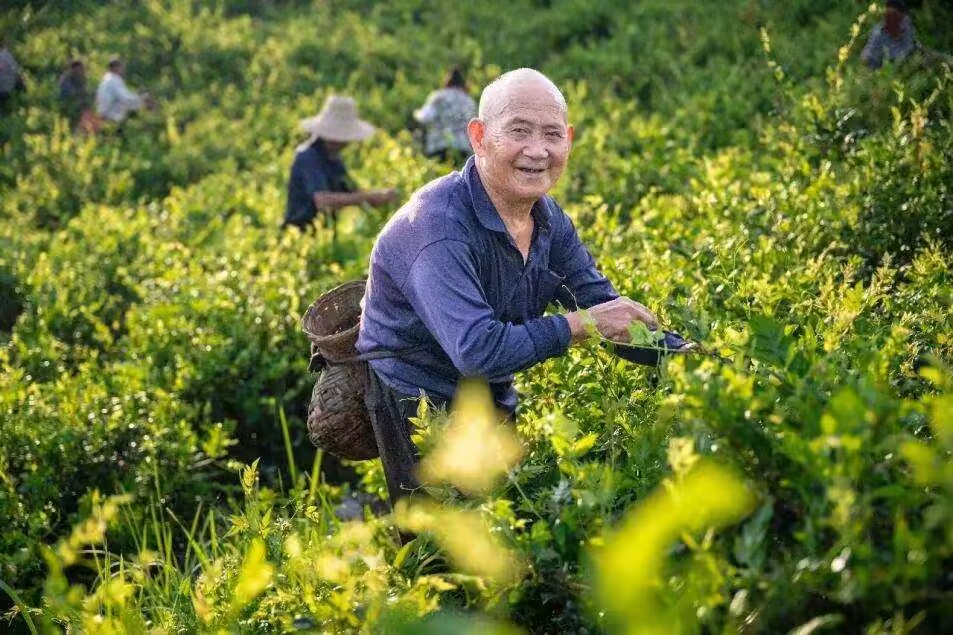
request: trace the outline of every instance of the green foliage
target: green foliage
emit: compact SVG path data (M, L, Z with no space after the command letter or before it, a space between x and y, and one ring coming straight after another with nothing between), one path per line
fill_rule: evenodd
M850 630L874 633L941 630L950 619L953 506L950 423L953 352L952 76L948 67L912 61L871 73L856 56L879 12L854 3L652 0L634 3L545 0L472 3L235 0L84 2L15 4L0 16L0 28L23 67L30 92L7 105L0 120L0 445L0 591L14 628L107 632L290 631L413 633ZM521 374L516 441L483 409L462 405L452 414L421 409L418 438L437 505L411 505L388 515L379 461L341 468L307 445L303 412L311 386L299 314L319 292L364 274L374 236L392 210L346 209L334 240L327 226L307 234L278 231L297 120L315 113L330 92L353 94L380 131L370 142L346 150L347 163L361 186L395 186L404 196L449 168L419 156L402 126L452 62L467 65L472 88L517 65L537 66L564 87L577 137L570 164L555 193L616 288L655 309L665 327L705 343L704 354L672 358L657 370L631 366L592 342ZM161 108L129 120L122 135L77 136L59 111L54 79L70 55L84 57L93 83L113 53L128 59L128 83L156 94ZM950 8L926 0L912 13L922 42L951 51ZM654 335L635 328L632 341L651 345ZM401 546L396 528L420 534Z

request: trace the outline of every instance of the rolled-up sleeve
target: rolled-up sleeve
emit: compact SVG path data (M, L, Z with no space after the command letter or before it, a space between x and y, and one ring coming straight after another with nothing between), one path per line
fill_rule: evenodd
M569 323L564 316L546 316L530 320L523 324L506 323L497 319L482 290L470 245L451 239L443 239L423 249L411 267L403 290L414 310L462 375L492 378L508 375L566 351L570 341Z

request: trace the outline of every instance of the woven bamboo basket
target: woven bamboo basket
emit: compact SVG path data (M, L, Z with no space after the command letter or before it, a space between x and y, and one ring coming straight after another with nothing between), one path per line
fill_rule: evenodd
M355 348L359 330L361 313L360 302L364 293L366 281L360 280L343 284L325 293L311 304L302 319L302 329L324 358L331 363L348 360L357 354Z
M328 363L316 381L308 413L309 439L316 445L342 458L353 460L376 459L378 451L369 415L364 400L366 389L366 362L355 360L358 353L355 347L359 331L361 312L360 302L365 288L365 280L359 280L341 285L320 296L308 309L302 319L302 328L315 348Z
M370 420L364 401L365 385L364 369L362 364L332 364L323 370L314 388L308 414L309 439L316 445L342 458L353 460L372 459L378 457L378 450Z

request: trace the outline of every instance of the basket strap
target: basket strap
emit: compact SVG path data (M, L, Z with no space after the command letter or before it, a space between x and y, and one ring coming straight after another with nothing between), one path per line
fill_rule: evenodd
M415 353L424 350L424 346L421 344L394 351L384 350L374 351L357 355L347 359L343 362L350 362L367 361L390 358L399 358L410 353Z
M369 352L330 362L324 359L320 352L314 352L311 357L311 361L309 367L309 372L317 372L324 368L327 364L344 364L381 359L402 357L407 354L413 353L424 350L425 346L421 344L395 351L383 350Z

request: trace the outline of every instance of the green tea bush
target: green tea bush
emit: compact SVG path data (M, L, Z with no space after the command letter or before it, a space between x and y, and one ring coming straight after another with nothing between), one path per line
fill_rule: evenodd
M854 159L869 175L865 190L864 207L848 239L863 246L868 258L878 259L889 252L900 262L908 262L926 242L932 240L947 248L953 235L953 194L949 191L953 178L950 160L953 156L950 129L950 91L940 84L929 99L946 97L947 103L940 108L931 108L929 102L913 108L908 118L895 111L890 137L867 143Z
M146 386L133 368L104 378L87 372L74 377L61 374L54 380L39 384L21 370L4 374L2 405L4 424L0 433L2 487L0 491L0 510L9 525L3 539L3 580L32 581L41 576L35 542L62 533L76 515L79 503L91 486L116 491L126 491L146 496L160 484L173 492L185 487L197 495L208 489L188 474L198 455L197 438L187 421L195 415L167 392Z
M12 329L23 308L23 291L16 276L6 265L0 268L0 330L9 333Z
M950 369L953 365L950 70L913 61L872 72L858 66L857 53L879 12L857 3L773 2L602 2L519 0L510 3L306 2L154 0L143 3L16 4L0 21L31 87L0 118L0 515L9 521L0 543L0 593L14 629L90 631L569 632L844 631L878 633L941 630L951 615ZM373 238L393 210L345 209L334 233L326 223L307 233L279 231L298 120L316 113L329 93L352 94L379 132L344 155L360 186L397 188L402 198L451 167L421 157L404 125L450 64L464 64L474 89L516 65L535 65L564 87L577 133L569 168L555 193L616 288L657 310L664 326L704 343L706 354L673 359L656 369L631 366L594 341L519 375L522 404L514 430L494 428L480 405L464 400L453 413L421 411L417 431L437 505L412 504L387 514L380 462L341 466L308 445L303 421L312 381L299 317L317 294L364 274ZM57 110L55 78L70 55L86 58L91 85L114 53L127 59L129 85L155 93L161 107L128 120L122 135L75 136ZM912 14L925 44L951 50L948 7L924 0ZM419 534L401 546L396 530Z

